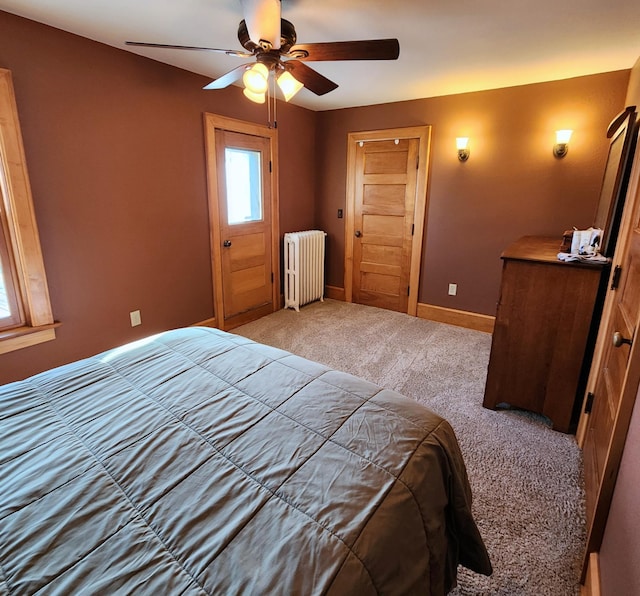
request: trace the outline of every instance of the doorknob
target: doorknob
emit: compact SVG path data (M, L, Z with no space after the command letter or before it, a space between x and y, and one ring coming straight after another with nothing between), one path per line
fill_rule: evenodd
M225 247L230 247L232 244L230 240L224 240L223 245Z
M362 234L360 230L356 230L358 231L355 231L355 236L359 238L363 235Z
M628 344L630 347L632 344L632 340L624 338L622 334L620 332L616 331L613 335L613 346L617 348L622 346L624 344Z

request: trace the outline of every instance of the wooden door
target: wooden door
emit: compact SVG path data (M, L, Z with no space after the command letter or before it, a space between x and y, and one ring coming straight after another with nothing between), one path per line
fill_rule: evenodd
M224 321L227 328L273 311L271 253L271 225L269 169L269 139L225 130L217 130L216 135L220 232L222 243L222 276Z
M601 542L615 484L619 464L640 379L640 354L635 343L640 311L640 205L638 179L639 172L635 173L635 188L629 199L634 196L631 220L626 228L626 236L621 239L621 256L615 258L620 268L617 285L614 291L610 292L605 310L609 313L603 320L603 349L596 373L593 392L593 408L589 416L584 442L585 489L586 493L588 538L587 554L598 550Z
M279 308L279 248L277 162L277 131L268 127L211 114L205 114L205 128L206 138L214 309L215 318L204 323L224 329L230 329L270 313Z
M417 138L371 141L356 146L353 264L353 298L354 302L407 313L410 287L410 275L417 181L419 144Z

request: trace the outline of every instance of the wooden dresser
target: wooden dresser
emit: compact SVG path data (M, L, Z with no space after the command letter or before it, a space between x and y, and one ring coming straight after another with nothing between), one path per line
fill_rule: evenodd
M580 383L585 356L590 359L588 345L593 314L605 265L561 262L557 258L561 242L559 238L525 236L507 248L502 254L503 270L483 406L494 410L499 403L543 414L551 420L554 429L564 432L573 432L572 416L577 397L581 399Z

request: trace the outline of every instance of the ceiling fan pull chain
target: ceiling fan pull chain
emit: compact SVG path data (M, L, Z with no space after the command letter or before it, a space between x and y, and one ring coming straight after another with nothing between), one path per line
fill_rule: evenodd
M275 71L273 71L272 81L273 89L272 93L273 109L273 128L277 128L277 100L276 93L277 91L276 86L276 82Z
M267 93L268 120L268 128L272 128L271 111L271 95L270 76L270 72L268 81L267 90L266 95Z

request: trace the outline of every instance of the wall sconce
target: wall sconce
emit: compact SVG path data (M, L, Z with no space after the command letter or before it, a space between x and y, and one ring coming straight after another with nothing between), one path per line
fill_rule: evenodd
M568 150L568 145L573 131L569 129L565 129L561 130L556 130L556 143L553 149L553 153L556 158L563 158L567 154Z
M458 158L461 162L465 162L469 158L470 152L468 145L469 137L456 137L456 143L458 154Z

